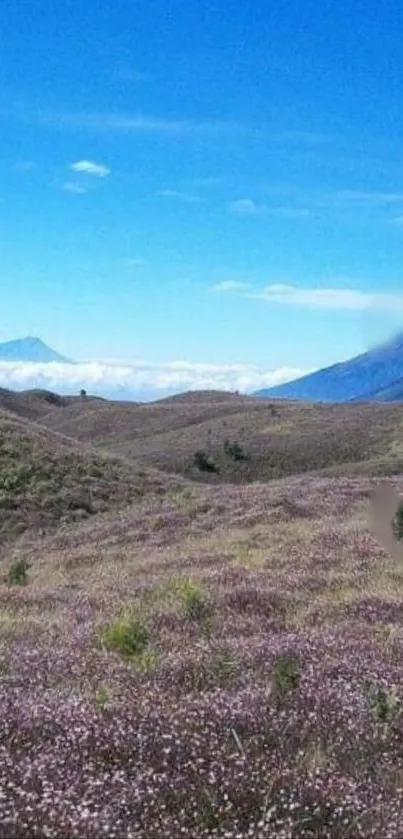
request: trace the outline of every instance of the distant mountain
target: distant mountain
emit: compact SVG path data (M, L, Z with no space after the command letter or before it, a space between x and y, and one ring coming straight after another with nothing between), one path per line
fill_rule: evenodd
M399 378L394 382L372 393L367 394L356 397L349 401L356 402L368 401L387 402L398 402L403 401L403 378Z
M46 345L40 338L30 336L25 338L9 341L4 343L0 343L0 361L33 362L48 362L75 363L69 359L61 355L51 348Z
M255 396L274 398L278 397L316 402L375 401L403 401L403 331L390 341L348 360L317 371L301 378L275 387L258 391Z

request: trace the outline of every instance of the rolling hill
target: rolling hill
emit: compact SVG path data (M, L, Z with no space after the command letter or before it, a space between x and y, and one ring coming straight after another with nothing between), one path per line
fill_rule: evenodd
M203 395L190 393L148 404L120 402L77 400L61 409L56 406L41 417L40 423L51 430L92 445L101 451L113 452L126 459L198 482L249 484L317 470L340 471L376 474L383 470L394 472L403 464L403 412L400 405L343 404L312 404L289 401L280 402L231 394L208 392ZM199 471L194 462L196 450L203 450L212 458L219 472ZM240 443L245 459L235 460L225 449L226 441Z
M0 489L1 535L5 545L25 531L58 527L61 522L72 522L136 504L142 497L184 486L254 486L300 475L361 475L366 476L393 475L403 471L403 410L400 405L372 404L313 404L289 401L279 402L221 392L189 393L147 404L116 402L94 398L64 397L45 391L0 391ZM214 470L205 470L196 464L195 453L201 450L214 463ZM241 456L233 456L230 446L239 443Z
M137 502L147 493L162 493L166 488L180 485L180 479L173 478L107 452L99 452L89 445L51 430L38 423L20 416L14 411L0 409L0 549L21 533L28 530L34 534L39 529L52 529L64 522L72 522Z

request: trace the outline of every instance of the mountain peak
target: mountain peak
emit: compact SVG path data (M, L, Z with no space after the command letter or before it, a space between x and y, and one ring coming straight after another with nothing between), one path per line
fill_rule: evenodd
M41 339L35 336L26 336L26 337L5 342L0 344L0 361L31 362L44 363L48 362L73 363L71 360L63 356L44 343Z

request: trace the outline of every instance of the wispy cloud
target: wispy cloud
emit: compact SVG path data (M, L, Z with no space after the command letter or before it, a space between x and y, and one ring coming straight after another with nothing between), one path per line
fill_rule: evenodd
M283 129L264 122L247 123L236 120L206 119L194 120L186 118L173 118L140 113L99 112L45 111L41 110L31 111L25 107L19 106L11 109L0 109L0 118L68 129L92 130L143 133L155 133L177 135L195 134L208 135L227 135L259 136L266 141L274 144L306 146L318 146L336 138L325 134L311 131ZM133 80L144 81L152 79L147 74L134 73Z
M192 363L183 360L163 363L157 363L145 360L140 360L132 363L122 362L109 363L97 361L74 364L46 363L0 362L0 386L18 389L40 387L63 393L78 393L82 387L89 392L102 395L115 394L122 390L127 396L132 395L142 399L142 392L155 391L155 397L167 391L201 390L205 389L234 390L249 392L293 380L313 371L312 369L291 368L287 367L271 369L244 364L220 364Z
M242 292L252 288L251 284L243 282L232 280L227 280L219 282L216 286L212 287L214 291L222 292L234 291L238 291Z
M403 203L403 192L384 192L370 191L348 190L344 190L333 193L330 197L335 201L344 203L366 205L370 206L375 205L386 205L398 203Z
M70 170L76 173L84 174L95 177L100 178L105 178L112 172L107 166L90 161L86 160L81 160L69 165Z
M361 311L375 305L379 310L388 311L403 310L403 294L391 292L379 293L374 293L348 288L303 288L287 284L271 284L261 289L239 288L239 284L229 286L225 283L214 286L215 290L226 292L232 292L246 298L260 300L270 303L307 307L314 309L321 309Z
M64 191L70 192L76 194L83 194L87 193L87 188L83 185L78 183L72 182L64 182L61 186Z
M255 202L251 199L243 198L234 201L230 203L228 208L231 213L242 215L257 215L259 211L257 206Z
M230 179L228 175L214 176L198 177L192 178L185 182L187 186L198 188L206 188L224 185L228 183Z
M255 127L241 124L235 121L194 121L186 119L174 119L136 114L89 113L57 113L52 114L40 114L37 118L42 124L46 124L85 129L92 129L136 133L157 133L177 135L186 134L206 134L239 133L243 134L256 133L260 129Z
M270 217L271 216L287 219L300 219L309 217L313 214L306 208L289 205L272 206L266 205L259 205L253 200L249 198L242 198L231 202L227 207L230 213L241 215Z
M145 267L147 264L145 260L140 258L130 258L128 259L122 260L123 265L128 268L138 268Z
M159 198L170 199L178 201L184 203L190 203L192 204L205 203L206 199L176 190L168 189L160 190L155 194Z

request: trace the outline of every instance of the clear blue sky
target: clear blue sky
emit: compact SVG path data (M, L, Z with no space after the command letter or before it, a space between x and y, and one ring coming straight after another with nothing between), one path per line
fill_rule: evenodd
M403 11L396 2L312 0L207 2L202 0L117 0L113 3L67 1L62 3L9 1L0 18L2 84L0 91L0 226L2 309L0 341L33 333L74 358L145 358L159 363L176 361L309 368L325 365L360 352L370 336L403 322L403 50Z

